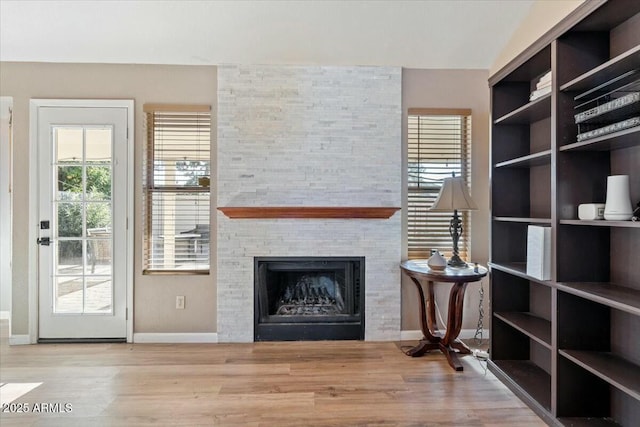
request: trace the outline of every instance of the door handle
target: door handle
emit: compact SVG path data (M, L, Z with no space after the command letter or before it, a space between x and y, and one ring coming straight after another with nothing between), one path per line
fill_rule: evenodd
M37 239L37 243L42 246L50 246L51 242L51 239L48 237L42 237L44 238L39 238Z

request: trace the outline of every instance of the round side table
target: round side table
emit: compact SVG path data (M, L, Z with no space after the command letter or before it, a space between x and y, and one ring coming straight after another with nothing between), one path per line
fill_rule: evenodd
M407 356L416 357L421 356L428 351L436 349L444 353L450 366L457 371L463 371L463 367L458 358L457 354L471 354L469 348L457 338L460 332L462 323L464 294L468 283L478 281L487 275L488 271L485 267L470 263L468 268L454 268L448 267L443 271L430 270L425 259L403 261L400 265L402 271L409 276L417 288L420 296L419 307L420 313L421 329L424 335L418 345L406 351ZM438 331L435 316L434 283L454 283L450 292L447 319L447 328L443 337ZM424 285L426 285L427 294L425 299Z

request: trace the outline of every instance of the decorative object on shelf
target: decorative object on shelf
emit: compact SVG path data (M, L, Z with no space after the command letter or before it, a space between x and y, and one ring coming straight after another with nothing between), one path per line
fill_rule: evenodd
M526 274L540 280L551 280L551 227L529 225L527 237L527 255Z
M633 213L632 220L632 221L637 222L635 221L640 221L640 202L638 202L636 206L636 208Z
M637 126L640 126L640 117L633 117L617 123L612 124L593 130L578 134L577 137L578 142L589 139L594 138L615 132L630 128Z
M578 124L602 115L609 112L640 102L640 92L633 92L608 102L575 115L575 122Z
M607 191L605 208L604 213L604 218L607 220L612 220L623 221L630 220L633 214L633 211L630 199L629 184L629 175L613 175L607 177Z
M542 97L550 93L552 88L551 83L552 85L552 73L553 72L549 71L542 75L536 84L536 89L531 92L529 100L533 101Z
M580 204L578 207L578 218L581 220L600 220L604 219L605 203L590 203L588 204Z
M477 207L468 192L466 184L461 177L455 177L455 173L453 177L445 178L438 197L430 209L432 211L453 211L454 213L449 226L449 231L453 241L453 255L447 264L451 267L465 268L469 265L459 257L458 243L463 231L462 222L458 215L458 210L476 210Z
M436 271L444 271L447 265L446 259L441 255L437 249L432 251L432 256L428 259L427 264L431 270Z

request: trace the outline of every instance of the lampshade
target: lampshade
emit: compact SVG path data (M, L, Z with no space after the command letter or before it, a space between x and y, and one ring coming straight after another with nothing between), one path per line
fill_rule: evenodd
M466 184L461 177L450 177L444 179L444 183L436 200L429 210L436 211L472 210L476 210L477 207L468 192Z

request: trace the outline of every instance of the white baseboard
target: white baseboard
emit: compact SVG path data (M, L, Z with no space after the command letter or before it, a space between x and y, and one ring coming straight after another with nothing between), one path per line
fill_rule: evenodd
M133 343L218 343L217 333L134 333L133 338ZM424 336L420 330L402 330L400 340L419 340ZM465 339L470 339L474 338L476 331L475 329L462 329L458 338ZM482 339L489 339L489 330L483 329Z
M218 341L217 333L133 333L133 343L217 343Z
M422 339L423 335L422 330L402 330L401 333L401 340L418 340ZM458 337L458 338L463 339L472 339L475 337L476 329L462 329ZM489 330L483 328L482 333L482 339L489 339Z
M0 320L6 320L10 319L10 311L0 311Z
M9 337L9 344L12 345L29 345L31 344L31 340L29 335L13 335Z

